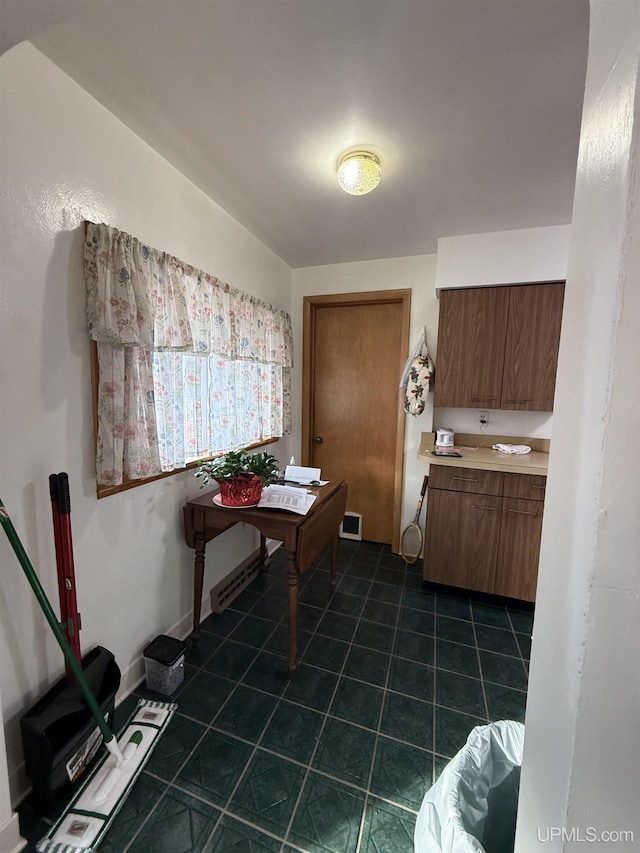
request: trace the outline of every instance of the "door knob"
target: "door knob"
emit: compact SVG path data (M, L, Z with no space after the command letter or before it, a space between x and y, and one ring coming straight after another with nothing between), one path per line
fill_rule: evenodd
M314 443L318 444L322 444L323 442L323 438L320 436L316 436L314 439Z

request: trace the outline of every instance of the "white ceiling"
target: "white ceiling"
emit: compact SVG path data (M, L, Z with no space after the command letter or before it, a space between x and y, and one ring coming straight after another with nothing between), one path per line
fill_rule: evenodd
M3 19L13 41L31 35L33 44L292 267L435 252L438 237L566 223L571 216L588 42L588 0L162 0L1 0ZM335 162L343 150L356 144L371 148L382 160L383 178L377 190L364 197L350 197L337 188Z

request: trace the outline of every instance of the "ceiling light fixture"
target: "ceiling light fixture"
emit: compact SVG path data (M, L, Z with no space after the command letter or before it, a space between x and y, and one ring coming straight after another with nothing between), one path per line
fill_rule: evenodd
M345 192L354 195L363 195L369 193L377 187L380 181L382 172L379 158L373 153L361 150L347 152L342 155L338 161L337 174L338 183Z

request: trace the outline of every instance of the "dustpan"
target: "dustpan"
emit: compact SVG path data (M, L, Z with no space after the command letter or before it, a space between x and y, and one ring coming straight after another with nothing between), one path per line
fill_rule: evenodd
M35 807L44 807L55 798L77 785L85 772L89 769L103 742L101 733L87 705L81 689L75 680L71 682L65 676L54 684L22 717L20 721L26 773L32 786L32 793ZM113 721L115 710L115 698L120 682L120 671L111 652L99 645L84 656L81 668L107 723Z

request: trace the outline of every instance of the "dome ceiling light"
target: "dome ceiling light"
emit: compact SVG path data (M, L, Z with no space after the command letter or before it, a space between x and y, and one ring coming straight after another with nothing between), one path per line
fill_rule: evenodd
M339 159L337 169L337 177L340 187L346 192L353 195L363 195L369 193L377 187L380 181L382 172L379 158L371 152L360 150L344 153Z

